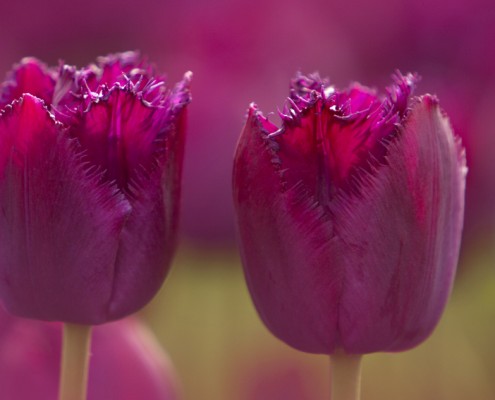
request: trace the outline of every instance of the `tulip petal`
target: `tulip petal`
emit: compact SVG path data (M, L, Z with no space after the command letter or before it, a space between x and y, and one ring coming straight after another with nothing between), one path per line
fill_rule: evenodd
M2 211L0 215L0 290L6 307L12 312L20 316L49 320L56 319L71 322L93 324L105 321L112 285L112 280L119 236L126 216L130 211L129 203L110 184L102 184L99 176L88 171L75 141L71 140L44 107L42 101L30 95L24 95L19 101L8 107L0 117L0 139L4 145L0 161L0 204Z
M52 100L55 84L55 80L54 73L45 64L34 58L24 58L19 64L15 66L9 77L3 85L0 95L0 110L4 107L20 97L25 93L29 93L43 100L48 106Z
M171 92L166 92L163 85L154 85L152 80L142 88L142 83L135 84L130 81L124 86L117 84L107 92L96 98L74 123L70 129L70 134L77 139L85 150L88 162L99 167L107 181L116 182L119 188L125 192L129 191L130 186L141 183L137 182L143 176L152 174L158 160L166 151L166 139L177 116L181 111L191 100L189 89L191 74L187 73L181 82Z
M156 156L163 144L163 138L160 137L164 128L164 115L168 110L145 106L133 92L118 87L114 87L106 100L92 104L89 110L83 113L77 125L72 126L70 132L71 136L76 137L85 151L89 163L99 166L104 173L106 181L116 182L120 189L127 190L130 183L136 180L138 175L144 171L150 173L156 161Z
M366 173L361 176L359 195L342 194L330 205L335 218L336 233L341 239L345 274L340 302L339 325L344 350L351 353L365 353L377 351L398 351L413 347L425 339L433 330L439 319L451 290L458 256L462 226L464 202L463 193L465 166L464 155L435 99L425 95L411 110L398 137L389 143L386 165L381 165L372 173Z
M103 57L99 57L97 65L101 70L101 74L98 80L100 84L105 84L111 87L114 83L118 82L123 85L127 82L126 77L133 79L136 77L140 77L145 80L145 84L154 74L153 68L145 61L141 59L139 53L130 51L121 53L113 54Z
M395 77L395 84L388 88L388 96L384 99L379 98L374 91L358 84L354 84L346 91L337 91L331 86L325 88L317 76L306 77L302 76L292 83L291 98L282 115L284 123L277 141L280 146L279 156L283 165L289 166L285 174L288 181L301 181L311 191L318 194L318 200L323 205L329 204L338 189L349 191L354 189L354 182L363 170L369 171L376 165L382 162L386 154L385 142L391 139L397 131L396 126L407 110L408 99L418 78L410 74L403 76L398 72ZM314 89L320 85L320 92Z
M236 206L241 251L247 283L257 310L268 328L278 337L294 347L307 352L322 353L331 352L338 345L337 322L341 277L343 272L331 267L339 264L340 253L334 251L336 244L333 234L333 226L324 210L312 196L299 184L285 186L277 154L273 147L279 145L266 136L278 129L268 121L252 106L237 148L234 167L234 202Z
M176 245L178 222L180 190L180 185L185 139L185 128L186 110L183 108L168 125L169 129L163 139L164 152L157 161L158 167L149 175L136 178L135 182L130 189L132 211L127 220L121 236L116 264L112 296L109 308L109 319L116 319L136 311L146 304L156 294L168 272Z

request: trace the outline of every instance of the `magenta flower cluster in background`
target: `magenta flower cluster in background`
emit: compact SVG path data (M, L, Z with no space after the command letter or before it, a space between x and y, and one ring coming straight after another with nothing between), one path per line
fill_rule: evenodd
M179 398L178 383L174 370L167 356L161 349L152 334L136 319L127 319L117 322L103 325L94 329L91 364L89 377L88 400L106 400L110 399L129 400L143 399L150 400L175 400ZM57 398L60 363L60 351L62 335L62 324L36 321L14 317L6 313L0 304L0 385L2 398L8 400L52 400Z

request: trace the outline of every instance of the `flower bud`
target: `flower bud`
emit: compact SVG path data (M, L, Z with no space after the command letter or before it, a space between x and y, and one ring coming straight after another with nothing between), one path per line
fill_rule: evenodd
M189 74L171 90L167 89L163 79L155 76L152 68L134 52L108 56L81 70L63 64L54 71L33 59L25 59L16 67L2 89L0 121L0 283L0 297L9 311L19 316L84 324L97 324L129 315L144 306L159 289L168 271L175 246L184 142L185 107L189 102Z
M238 143L234 164L233 187L241 253L247 283L254 303L263 321L272 333L293 347L307 352L331 354L338 350L353 353L405 350L418 344L430 334L439 320L451 290L458 258L463 218L465 177L466 170L464 152L434 96L410 97L417 78L396 74L394 83L382 99L371 89L355 84L345 91L339 91L321 81L318 76L299 76L293 81L287 105L281 113L282 125L280 129L264 117L254 104L250 106L247 121Z

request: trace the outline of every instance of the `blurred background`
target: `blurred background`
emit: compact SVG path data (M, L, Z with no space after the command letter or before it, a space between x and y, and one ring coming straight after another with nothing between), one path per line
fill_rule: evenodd
M184 71L193 70L193 102L189 108L189 123L183 184L181 244L170 276L157 298L142 313L173 360L182 381L184 400L249 400L290 399L307 400L329 398L329 363L326 357L298 353L271 336L259 321L247 294L236 249L230 181L234 148L250 102L255 101L267 115L283 105L290 79L299 70L305 73L318 71L340 88L355 80L383 91L395 69L419 73L423 77L416 92L437 94L456 131L464 139L469 169L464 240L459 271L453 296L439 327L426 343L408 353L371 355L365 358L363 384L364 399L464 399L491 400L495 398L495 245L495 165L492 153L495 148L495 7L492 0L367 1L363 0L271 0L163 0L117 1L87 0L83 2L19 0L2 2L0 13L0 76L4 76L23 56L35 56L54 66L60 59L80 67L107 53L137 49L156 63L158 71L167 73L172 84L181 78Z

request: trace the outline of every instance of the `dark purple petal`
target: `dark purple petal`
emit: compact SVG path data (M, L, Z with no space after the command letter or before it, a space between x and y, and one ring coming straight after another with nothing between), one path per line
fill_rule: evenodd
M151 105L160 105L167 92L164 86L164 78L154 76L153 68L135 52L115 53L105 57L100 57L97 62L79 70L73 66L62 64L60 66L52 105L55 116L65 124L70 125L77 122L78 118L95 103L107 100L109 92L115 89L125 89L136 94L141 99Z
M361 177L360 197L341 194L330 207L335 218L336 232L343 242L345 281L340 302L339 327L342 337L344 350L353 353L364 353L383 350L396 351L413 347L424 340L436 326L451 290L458 257L464 202L465 160L460 145L454 137L446 117L442 115L435 99L425 95L413 108L406 121L399 137L388 146L387 166L381 166L375 173Z
M180 192L180 187L185 139L185 130L186 110L182 107L179 114L174 116L174 121L163 140L164 153L157 161L160 165L146 178L136 178L136 183L131 189L131 197L132 211L127 220L121 236L116 263L113 291L109 311L109 319L115 319L136 311L143 306L156 294L167 274L170 267L170 262L175 250L177 234Z
M87 109L93 100L99 97L97 93L91 91L90 86L97 87L97 79L98 69L89 67L79 70L74 66L66 65L62 63L59 68L58 75L54 91L53 99L51 105L51 110L57 119L68 126L76 122L80 114Z
M285 173L289 188L301 181L306 188L319 191L319 202L323 204L328 203L333 195L341 189L348 191L353 190L353 183L362 171L370 171L372 166L385 161L386 149L386 141L391 140L397 131L396 126L407 110L409 97L416 78L411 75L404 77L398 74L395 85L389 89L389 96L384 100L380 99L374 91L356 84L347 91L337 92L330 86L325 87L323 82L317 76L309 77L300 76L293 82L289 102L282 114L283 126L274 136L281 149L277 156L282 165L295 162L300 167L291 168ZM308 158L316 161L312 164L307 162ZM315 169L311 172L306 168Z
M111 293L115 262L120 234L130 209L129 203L110 184L101 184L98 176L88 171L89 166L82 159L75 141L70 141L61 126L56 123L44 107L42 101L30 95L25 95L19 101L8 107L0 117L0 137L3 144L0 162L0 204L2 211L0 215L0 292L7 308L15 314L33 318L93 324L105 321L108 303Z
M123 190L128 190L129 184L137 179L138 175L151 172L155 164L158 154L163 152L164 136L167 125L166 115L168 110L145 106L132 92L116 88L109 93L105 100L91 105L90 109L84 113L79 121L70 128L70 135L78 140L83 148L88 162L98 167L104 173L105 181L114 182Z
M128 192L132 185L140 185L139 180L153 173L161 157L167 152L167 135L173 135L170 131L174 126L177 115L190 100L189 87L189 74L172 92L165 92L164 86L160 85L160 92L157 99L147 102L146 97L150 95L149 90L154 92L156 88L146 86L142 88L134 85L130 81L123 87L117 85L99 98L95 99L77 119L70 128L70 135L76 138L85 150L85 155L89 163L98 167L103 173L105 181L116 182L121 191Z
M337 320L342 271L337 270L339 253L333 250L333 225L315 198L300 185L286 189L281 179L281 168L277 159L276 144L267 137L266 129L274 129L252 106L237 148L233 178L234 196L241 247L241 257L245 266L246 280L258 312L269 329L277 336L298 349L310 352L321 353L332 351L338 345Z

